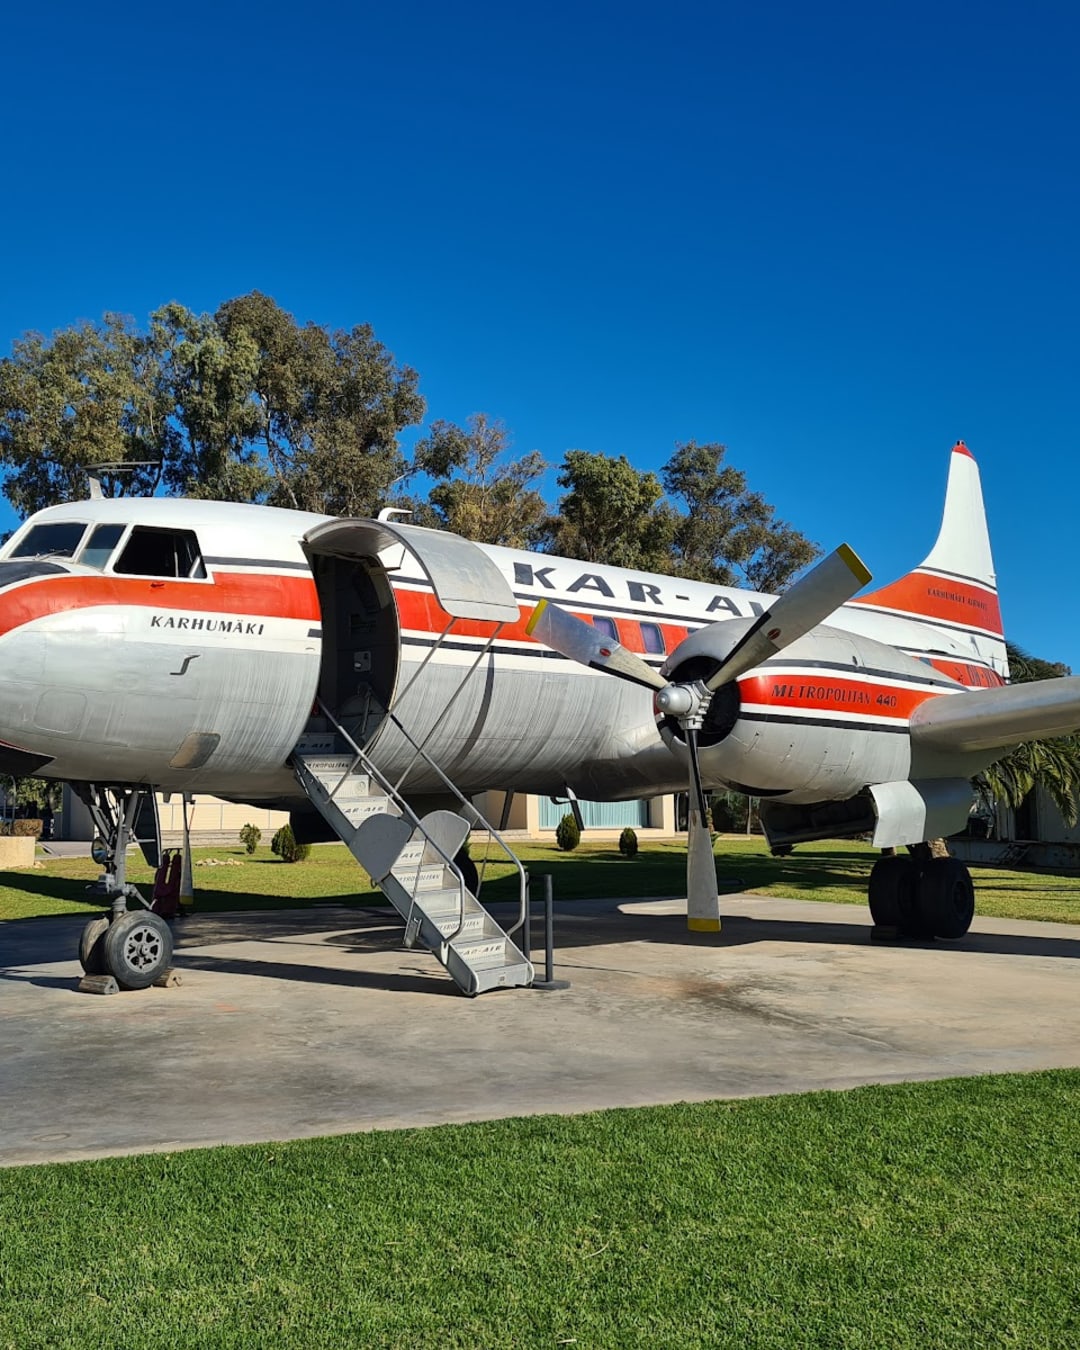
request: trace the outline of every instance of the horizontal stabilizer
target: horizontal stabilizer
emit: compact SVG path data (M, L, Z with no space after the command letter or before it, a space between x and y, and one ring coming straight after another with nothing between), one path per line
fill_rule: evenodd
M1080 729L1080 677L1067 677L935 697L924 702L911 716L910 733L913 744L934 749L960 751L979 751L1008 746L1031 740L1064 735Z

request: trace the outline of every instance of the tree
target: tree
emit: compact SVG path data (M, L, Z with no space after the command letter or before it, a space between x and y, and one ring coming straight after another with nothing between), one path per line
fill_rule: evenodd
M508 459L511 441L504 424L481 413L471 415L463 428L443 419L434 422L428 435L415 446L414 467L438 479L427 496L437 525L478 542L518 548L532 547L542 538L549 512L542 495L532 486L548 466L536 451L517 459Z
M818 547L785 522L776 518L774 508L759 494L748 491L745 473L724 462L726 448L717 442L700 445L693 441L680 444L662 469L663 488L684 506L675 527L672 568L678 576L723 585L746 584L759 591L775 593L820 553Z
M12 506L23 516L58 502L87 496L87 469L97 464L148 461L155 466L102 477L105 495L152 494L161 477L161 466L175 450L178 435L170 419L173 403L166 372L153 340L133 330L130 320L108 313L100 324L82 323L59 332L50 341L33 332L14 342L12 356L0 361L0 462L10 469L5 488Z
M557 483L568 491L559 501L558 514L549 521L545 543L552 552L582 560L650 571L663 571L669 568L676 521L675 514L663 500L663 487L654 473L635 470L624 456L615 458L582 450L567 451Z
M225 334L212 316L198 315L174 302L151 315L151 339L169 376L175 416L183 434L165 471L165 481L171 490L189 496L228 501L261 502L269 496L274 483L274 470L259 453L260 411L253 394L259 369L259 350L254 338L241 327Z
M1015 809L1039 785L1047 792L1070 828L1077 823L1080 794L1080 733L1066 736L1026 742L1015 747L975 778L976 784L992 797ZM1034 658L1012 643L1006 643L1012 683L1060 677L1071 673L1067 666Z
M420 422L425 410L414 369L397 366L391 353L377 340L369 324L332 332L310 322L302 328L268 296L254 292L221 305L214 320L227 344L246 353L254 343L257 359L251 394L257 411L258 447L274 477L266 499L270 504L341 515L375 515L394 483L406 474L407 466L396 439L404 427Z
M213 316L197 315L176 302L155 311L146 335L118 316L61 330L50 341L32 333L15 343L12 356L0 363L0 463L9 469L6 488L11 503L21 514L86 495L85 467L105 462L153 461L154 467L103 479L106 493L149 494L162 482L171 491L238 501L253 501L347 515L373 515L407 467L397 441L400 430L419 421L425 412L415 370L399 366L368 325L333 332L312 323L302 327L269 297L257 292L225 302Z

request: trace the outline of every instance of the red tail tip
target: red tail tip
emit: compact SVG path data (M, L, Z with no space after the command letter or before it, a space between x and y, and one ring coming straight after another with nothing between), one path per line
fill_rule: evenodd
M958 440L953 448L952 453L959 453L965 455L970 458L974 458L971 452L966 446L963 440Z

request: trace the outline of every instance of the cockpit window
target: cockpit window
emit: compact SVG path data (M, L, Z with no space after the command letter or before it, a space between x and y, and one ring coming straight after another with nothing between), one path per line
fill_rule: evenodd
M114 571L118 573L186 579L205 579L206 573L196 536L192 531L135 527L114 566Z
M87 528L86 523L70 521L37 525L32 528L8 556L12 558L22 558L73 557Z
M125 524L105 524L94 528L79 558L79 562L87 566L99 569L104 569L115 548L126 528Z

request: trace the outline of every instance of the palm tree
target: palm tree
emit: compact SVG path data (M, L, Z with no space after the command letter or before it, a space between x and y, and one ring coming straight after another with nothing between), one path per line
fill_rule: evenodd
M1077 823L1080 794L1080 733L1062 737L1031 741L1017 746L975 778L976 785L990 796L1015 809L1036 786L1041 786L1055 803L1067 826L1072 827ZM1049 663L1033 657L1013 644L1007 643L1012 683L1058 677L1069 674L1069 669L1059 663Z

